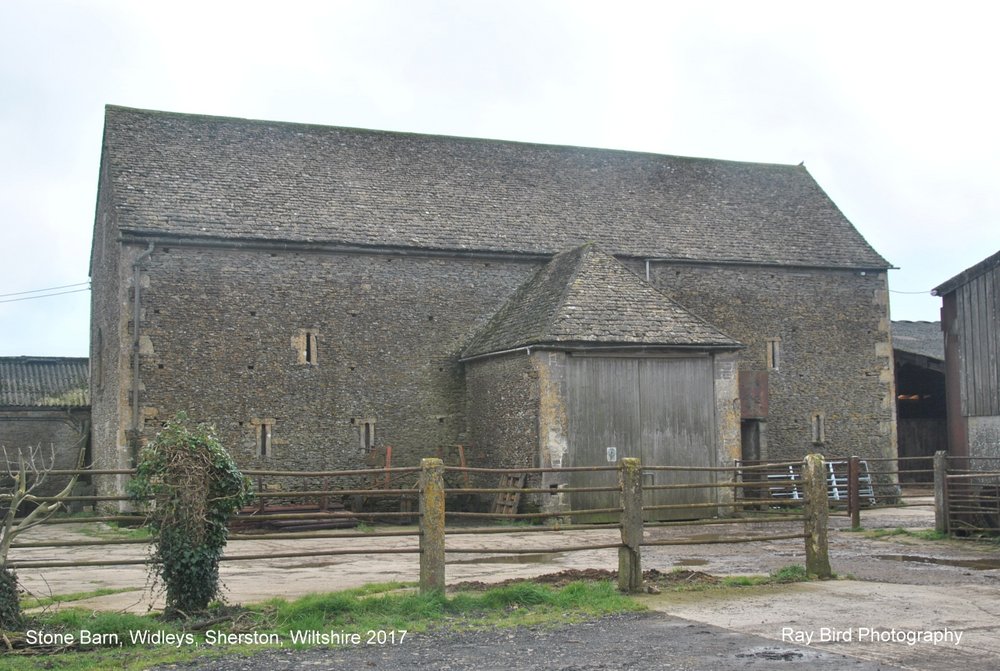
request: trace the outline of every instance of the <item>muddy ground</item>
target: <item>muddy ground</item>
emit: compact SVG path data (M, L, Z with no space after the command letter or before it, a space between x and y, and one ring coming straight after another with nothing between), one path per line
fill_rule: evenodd
M763 660L791 668L821 653L874 663L851 668L897 668L970 671L1000 668L1000 545L962 541L928 541L904 535L877 538L846 530L847 519L832 517L830 537L831 563L840 580L764 587L652 594L639 597L651 609L669 616L659 623L637 625L681 631L685 622L744 637L742 649L760 649ZM418 575L417 556L412 554L374 554L311 558L278 558L223 563L222 574L232 603L249 603L278 595L288 597L391 580L414 581ZM571 569L616 569L617 551L549 552L545 549L586 541L615 542L617 531L537 533L516 528L502 534L448 536L449 548L496 550L490 554L448 554L447 583L468 581L497 582L512 578L526 578ZM643 568L668 572L682 567L718 576L767 573L787 565L804 563L803 541L785 540L756 543L653 547L643 548ZM138 566L78 569L23 570L18 574L24 586L37 595L75 593L106 587L135 590L86 600L73 604L99 609L144 611L160 604L144 590L145 570ZM865 529L926 529L933 526L933 511L928 507L864 512ZM357 547L358 540L267 540L232 543L230 554L272 554L290 551L292 547ZM55 551L43 548L18 550L15 559L95 559L107 556L108 548L84 548ZM647 538L717 540L719 526L647 529ZM373 538L362 541L367 547L385 549L414 548L415 538ZM82 538L80 528L72 526L39 528L28 541L54 536ZM778 668L750 665L757 657L732 657L732 668ZM142 548L117 545L113 550L117 555L142 557ZM594 658L590 666L542 666L536 668L617 668ZM540 549L528 555L512 555L502 550L516 545ZM781 530L761 526L744 529L743 534L772 534ZM375 664L379 655L396 653L359 650L340 654L370 655ZM789 650L788 659L767 659L768 650ZM936 635L945 639L938 643L914 639ZM659 668L701 668L691 656L691 665ZM802 528L791 524L788 533Z

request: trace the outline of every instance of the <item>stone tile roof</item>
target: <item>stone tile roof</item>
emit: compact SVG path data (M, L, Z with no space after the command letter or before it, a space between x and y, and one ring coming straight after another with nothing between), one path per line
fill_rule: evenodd
M884 268L889 264L869 246L802 166L747 163L565 146L556 146L167 113L109 106L106 111L103 163L110 178L108 189L120 229L128 235L161 235L525 254L551 254L593 240L614 256L827 267Z
M1000 267L1000 251L994 254L973 266L965 270L933 289L931 293L935 295L940 296L950 293L959 287L970 282L983 274L990 271L995 268Z
M587 244L557 255L518 290L468 344L461 356L467 358L532 345L633 345L720 348L739 348L740 344L703 320L690 313L593 244Z
M0 406L25 407L85 407L89 405L89 362L88 358L62 357L0 357Z
M891 326L892 344L894 349L939 360L944 362L944 340L940 321L893 321Z

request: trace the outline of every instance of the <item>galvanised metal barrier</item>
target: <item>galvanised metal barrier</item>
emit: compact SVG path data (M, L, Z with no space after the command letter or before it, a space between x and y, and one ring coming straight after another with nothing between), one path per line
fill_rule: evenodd
M849 456L845 457L826 457L824 465L831 516L851 518L851 527L860 528L862 523L862 512L866 510L900 508L932 508L933 504L934 474L933 457L867 458ZM757 462L738 462L744 488L737 498L750 503L763 497L762 508L772 509L778 504L772 499L780 499L793 507L801 494L797 462L757 465Z
M935 490L937 531L958 537L995 539L1000 533L1000 458L950 457L941 452L936 459L936 481L939 485Z

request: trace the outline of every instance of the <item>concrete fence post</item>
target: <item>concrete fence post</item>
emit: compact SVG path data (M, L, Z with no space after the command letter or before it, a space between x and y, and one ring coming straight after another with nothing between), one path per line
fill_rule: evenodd
M819 454L806 455L803 466L803 477L805 500L805 529L806 573L823 579L832 578L832 573L829 558L827 530L828 526L829 506L826 471L823 456Z
M947 484L947 451L937 451L934 455L933 465L934 475L934 498L935 520L935 530L940 533L945 534L949 533L948 489Z
M621 518L621 533L622 545L619 549L619 562L618 583L620 591L629 592L639 592L642 588L641 544L643 539L642 490L641 464L638 458L624 458L621 463L620 476L622 513Z
M445 587L445 513L444 468L442 460L437 458L424 458L421 462L421 471L419 485L420 539L420 592L443 591Z
M851 519L851 525L852 529L861 529L860 508L860 457L856 456L851 456L848 462L848 508Z

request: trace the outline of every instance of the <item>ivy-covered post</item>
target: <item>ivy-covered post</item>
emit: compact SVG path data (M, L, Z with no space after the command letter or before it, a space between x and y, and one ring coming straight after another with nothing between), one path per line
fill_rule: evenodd
M624 458L621 463L620 472L621 498L622 505L621 530L622 545L619 549L619 563L618 586L622 592L640 592L642 587L641 544L643 536L641 469L639 458Z
M435 591L443 591L445 587L445 512L444 469L442 460L437 458L424 458L421 463L421 472L419 484L420 540L420 591L424 593Z
M219 593L219 562L228 537L228 517L252 499L251 485L222 446L211 427L205 425L189 426L183 413L167 423L141 454L135 476L128 486L134 501L154 501L147 515L147 523L155 535L151 566L161 577L166 588L166 612L167 617L185 616L204 610Z
M827 530L829 511L829 505L824 457L820 454L811 454L806 456L803 466L803 476L805 501L805 534L806 568L807 574L827 579L833 576L829 559Z

